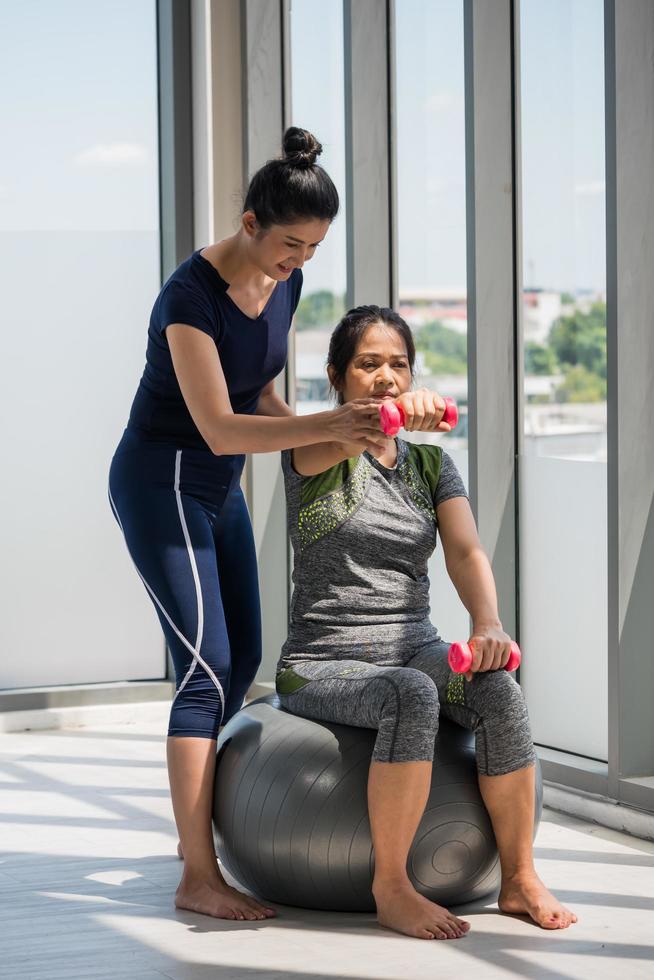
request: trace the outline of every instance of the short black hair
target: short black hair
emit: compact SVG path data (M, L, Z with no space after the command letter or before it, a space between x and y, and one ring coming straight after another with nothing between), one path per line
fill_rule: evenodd
M395 330L401 337L405 344L412 378L413 378L416 353L411 329L403 318L392 309L373 305L362 305L348 311L335 328L330 339L327 364L332 370L331 386L334 391L334 382L341 384L344 380L347 369L355 354L358 345L369 326L380 323ZM338 403L343 404L342 394L338 392Z
M257 171L251 179L244 201L243 212L250 210L254 212L258 224L263 230L275 224L285 225L308 219L334 220L339 208L339 197L335 185L325 170L315 162L323 147L311 133L296 126L286 130L283 139L283 156L269 161Z

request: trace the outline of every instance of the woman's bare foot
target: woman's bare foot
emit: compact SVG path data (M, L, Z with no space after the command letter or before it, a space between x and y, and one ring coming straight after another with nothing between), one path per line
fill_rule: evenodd
M227 884L218 868L216 872L201 878L189 876L185 871L176 892L174 904L177 908L221 918L236 920L261 920L276 916L275 910L263 905L256 900Z
M177 890L175 903L177 907L207 914L222 918L239 919L262 919L276 916L275 910L260 903L255 899L240 892L226 882L218 865L217 868L218 884L214 881L207 883L203 880L194 883L192 880L185 881L184 875ZM234 914L227 914L222 911L212 911L204 912L204 906L208 904L209 908L224 909ZM177 843L177 853L180 860L184 859L181 842ZM203 908L196 907L199 901ZM243 914L236 914L239 910Z
M377 908L377 917L380 925L411 936L423 939L454 939L463 937L468 931L470 924L458 918L446 909L430 901L418 893L408 879L404 882L393 883L377 882L373 883L373 893Z
M498 902L499 909L506 914L527 914L541 927L547 929L564 929L577 922L577 916L563 905L549 892L536 873L532 871L503 881Z

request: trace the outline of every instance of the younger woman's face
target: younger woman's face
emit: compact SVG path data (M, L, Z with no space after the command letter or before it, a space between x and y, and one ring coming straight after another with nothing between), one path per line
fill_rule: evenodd
M302 268L305 262L312 258L317 248L326 236L330 224L329 220L311 219L287 225L274 225L262 231L258 226L253 212L246 212L243 216L243 224L248 240L252 261L268 276L279 281L283 281L289 278L295 268Z
M346 370L344 381L339 389L344 401L372 397L382 400L385 398L394 399L410 389L412 381L410 365L405 343L400 334L393 328L381 323L370 325L359 341L355 353Z

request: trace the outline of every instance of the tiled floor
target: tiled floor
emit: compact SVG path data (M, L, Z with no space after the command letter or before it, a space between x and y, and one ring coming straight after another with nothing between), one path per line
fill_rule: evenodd
M278 919L264 923L232 923L175 911L171 899L180 872L166 776L162 722L91 729L0 735L0 976L16 980L244 980L251 978L366 978L404 980L415 978L559 978L584 980L654 978L654 845L546 811L536 841L537 863L543 878L579 916L580 922L568 931L547 934L524 920L501 916L491 904L464 910L473 927L465 940L428 943L379 930L372 915L342 915L281 908Z

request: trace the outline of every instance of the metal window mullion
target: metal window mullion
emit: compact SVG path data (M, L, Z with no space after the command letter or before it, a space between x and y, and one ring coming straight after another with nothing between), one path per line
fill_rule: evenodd
M607 339L608 549L609 793L613 798L654 810L654 787L636 786L629 777L654 775L654 657L651 650L654 633L654 604L651 599L654 564L654 403L653 393L654 351L654 200L651 175L654 171L654 8L649 0L605 1Z
M392 215L393 202L390 159L391 127L389 30L392 12L387 0L344 0L343 15L347 234L347 306L366 304L389 305L392 301L393 286Z
M280 0L281 8L282 40L282 81L283 89L282 102L283 124L284 130L292 124L292 73L291 0ZM287 364L285 372L285 398L288 405L296 412L296 393L297 383L296 362L297 350L295 325L294 322L288 336L288 347ZM292 590L293 555L290 535L286 534L285 566L285 577L287 592L286 610L287 622L290 622Z
M389 304L393 309L398 309L399 301L399 251L397 177L398 173L397 157L399 150L397 139L397 67L396 46L397 42L396 23L396 0L387 0L387 41L388 63L387 77L388 91L388 171L389 193Z
M607 603L608 656L607 660L608 684L608 793L611 798L619 799L620 749L619 642L618 638L619 602L618 519L618 427L615 412L618 400L617 329L616 304L617 295L616 224L616 133L615 106L615 37L613 4L604 3L605 110L606 114L605 139L607 306L607 555L608 562Z
M520 537L520 501L521 460L524 449L524 393L525 389L524 366L523 282L522 136L521 117L521 67L520 0L512 0L511 20L513 61L513 95L512 102L513 124L513 188L514 274L514 374L515 378L514 395L515 497L515 620L516 638L521 636Z
M288 6L281 0L241 0L241 37L243 92L243 184L247 187L248 177L269 159L280 155L283 131L288 111L288 38ZM289 603L288 576L280 573L280 564L286 571L288 550L284 488L278 453L248 455L246 465L247 500L252 522L260 574L263 633L263 661L257 680L269 682L274 679L276 661L287 633L287 614ZM276 381L276 389L283 398L287 392L287 379L284 371Z
M516 493L515 480L516 298L514 177L512 0L464 0L464 37L466 116L466 193L469 395L469 476L471 499L482 542L492 564L497 587L501 619L507 632L515 635L516 613Z
M191 21L190 0L157 0L159 128L161 262L161 277L162 283L194 247L193 220L192 84L191 67Z
M190 0L157 0L156 9L157 33L157 69L159 132L160 275L161 284L194 248L193 206L192 91L191 60L191 19ZM175 670L170 652L166 645L166 679L175 680Z

